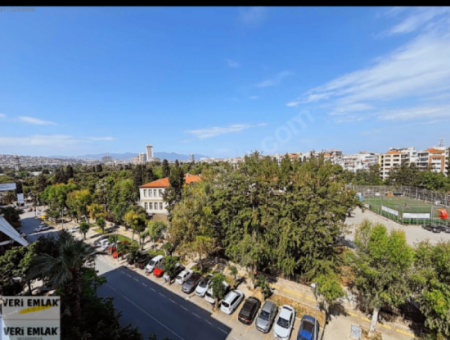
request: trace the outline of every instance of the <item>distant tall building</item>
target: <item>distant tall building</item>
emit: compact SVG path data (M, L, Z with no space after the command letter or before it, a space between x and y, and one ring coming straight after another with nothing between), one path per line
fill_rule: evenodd
M103 156L102 158L102 162L105 163L112 162L112 157L110 156Z
M194 162L195 161L194 156L194 154L190 154L190 162Z
M153 151L153 146L149 144L147 144L146 149L147 162L153 160L154 156Z
M137 165L138 163L139 165L139 156L133 156L132 160L133 164Z
M139 156L139 164L144 164L146 161L146 154L144 153L140 153Z

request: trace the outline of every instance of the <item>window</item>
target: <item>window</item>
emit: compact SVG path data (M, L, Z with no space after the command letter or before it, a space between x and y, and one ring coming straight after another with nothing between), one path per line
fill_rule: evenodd
M157 197L157 191L155 188L153 191L153 196L156 197Z
M145 189L143 190L144 194L144 197L147 197L147 189Z
M163 197L163 193L162 189L159 189L159 197Z
M146 201L145 203L145 209L147 210L148 209L148 205Z
M151 201L149 204L149 209L152 210L153 208L153 204Z
M161 211L163 209L163 205L161 201L159 204L160 208Z
M152 189L147 190L149 191L149 197L152 197Z

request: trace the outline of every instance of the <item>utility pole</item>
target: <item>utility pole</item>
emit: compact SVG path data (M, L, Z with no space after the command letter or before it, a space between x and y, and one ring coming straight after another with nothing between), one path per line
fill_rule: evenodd
M315 312L314 329L314 339L312 340L317 340L318 333L317 328L317 316L318 304L317 293L318 283L312 283L311 286L313 289L314 294L316 302L315 307Z

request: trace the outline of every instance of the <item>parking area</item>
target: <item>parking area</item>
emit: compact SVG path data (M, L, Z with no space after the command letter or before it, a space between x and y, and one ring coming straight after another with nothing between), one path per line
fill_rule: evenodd
M254 319L250 325L245 325L238 320L238 315L243 305L243 301L239 306L230 316L222 312L219 307L217 311L212 311L212 305L203 298L199 297L194 293L186 294L181 290L181 286L174 282L170 285L161 278L157 278L152 274L146 274L145 271L127 265L121 260L114 260L110 255L105 255L101 258L115 267L125 266L134 272L142 276L156 284L203 309L210 314L212 318L218 321L232 331L227 334L226 339L243 340L261 340L274 339L273 326L268 333L265 334L257 330L255 326L255 321ZM298 317L295 321L293 330L291 333L290 339L297 339L297 335L300 323L300 319ZM252 295L252 294L246 287L238 288L243 291L245 295L245 299Z

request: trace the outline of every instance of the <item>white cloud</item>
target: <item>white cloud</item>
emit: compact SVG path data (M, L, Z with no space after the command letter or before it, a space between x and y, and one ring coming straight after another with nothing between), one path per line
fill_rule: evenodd
M228 59L226 59L226 61L229 67L232 68L238 68L240 67L240 63L234 60Z
M36 125L57 125L55 122L49 121L31 117L25 116L20 116L19 119L20 120L23 122Z
M300 101L293 101L286 103L286 106L289 107L295 107L299 105L300 103Z
M225 134L232 133L237 133L249 128L265 126L267 123L261 123L256 125L246 124L234 124L224 127L215 127L205 128L193 130L190 130L187 132L193 135L200 139L205 139Z
M274 78L265 80L261 82L256 85L258 87L267 87L276 86L280 84L283 79L292 74L292 72L288 71L285 71L278 73Z
M450 118L450 104L445 106L435 107L414 107L401 109L391 110L377 114L379 120L387 121L408 120L422 118L430 119L433 118Z
M250 96L249 99L254 100L260 99L258 98L260 97L253 95L255 96Z
M6 116L6 114L0 113L0 118L5 118Z
M241 8L239 12L238 19L238 21L242 24L255 27L258 26L263 23L267 16L267 9L263 7L253 7L245 9Z
M30 136L14 137L10 137L0 136L0 145L7 146L43 146L60 147L82 143L86 142L90 142L100 140L112 140L112 137L98 137L76 138L72 136L68 135L41 135L37 134Z
M420 29L432 29L435 27L436 21L438 21L444 16L448 16L450 12L450 8L446 7L426 7L424 8L414 8L407 12L411 13L403 20L390 29L385 33L388 35L403 34L410 33L416 31ZM394 14L398 14L399 10L398 12Z

